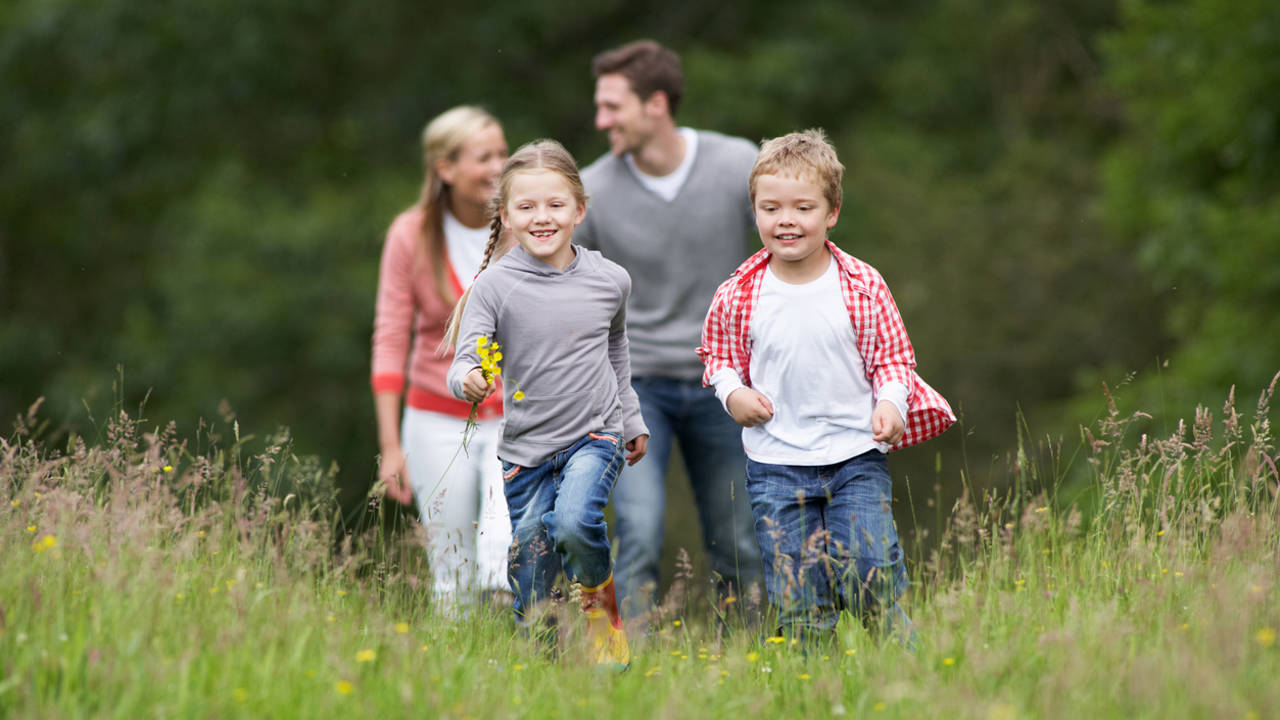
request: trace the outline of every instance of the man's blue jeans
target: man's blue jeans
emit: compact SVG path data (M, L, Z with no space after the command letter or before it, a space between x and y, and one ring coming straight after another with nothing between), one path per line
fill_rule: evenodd
M526 468L503 461L504 487L512 522L513 536L508 575L514 597L514 611L517 622L523 623L526 612L536 603L550 597L555 580L562 570L570 579L586 586L597 586L608 580L610 573L610 547L604 512L624 458L622 443L617 435L591 433L536 467Z
M841 462L824 466L793 466L768 464L747 460L747 481L758 540L764 560L764 576L770 603L777 609L779 625L793 634L820 636L834 631L842 608L866 622L877 616L894 630L910 633L910 622L896 601L907 588L908 580L891 509L892 485L885 455L876 449Z
M725 411L711 389L702 387L700 382L646 376L633 378L632 384L639 397L642 415L650 431L646 456L634 466L626 468L613 494L618 548L616 575L620 608L625 617L646 613L656 601L666 510L665 477L673 442L678 442L693 492L712 571L719 577L722 591L741 592L743 588L761 582L760 552L754 540L752 517L745 486L745 457L740 428Z

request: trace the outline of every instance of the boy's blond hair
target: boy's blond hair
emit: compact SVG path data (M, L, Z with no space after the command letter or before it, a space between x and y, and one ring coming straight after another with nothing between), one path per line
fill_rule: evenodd
M844 167L838 158L835 150L821 128L814 128L770 139L764 141L749 177L749 192L752 205L755 201L758 177L765 174L800 178L813 180L821 189L825 198L833 209L839 207L842 201L842 182Z

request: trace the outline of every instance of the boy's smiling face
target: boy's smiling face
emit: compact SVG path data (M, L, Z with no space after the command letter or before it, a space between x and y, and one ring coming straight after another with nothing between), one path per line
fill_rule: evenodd
M757 227L763 244L772 254L770 266L779 277L786 281L803 282L816 278L826 269L828 256L825 245L828 230L836 225L840 208L831 206L818 183L811 177L761 174L756 179L754 210Z

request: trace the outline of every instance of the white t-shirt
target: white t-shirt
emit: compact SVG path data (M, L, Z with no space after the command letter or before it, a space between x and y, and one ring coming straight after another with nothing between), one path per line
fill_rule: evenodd
M843 298L836 263L831 260L825 273L816 280L800 285L785 283L767 267L749 329L752 347L749 371L754 389L772 401L774 418L758 426L742 429L745 452L754 461L775 464L814 466L837 463L873 449L888 451L888 445L874 441L871 422L876 400ZM722 401L741 383L735 372L720 373L712 380ZM884 387L881 398L894 401L905 418L906 387L892 382Z
M490 227L471 228L464 225L445 208L442 221L447 258L464 290L469 287L478 271L484 255L484 250L490 236Z
M696 131L690 128L683 127L678 129L685 141L685 154L681 163L674 171L664 176L655 176L646 174L639 169L630 153L624 156L628 166L644 186L668 202L672 201L678 194L689 174L697 151L698 139Z

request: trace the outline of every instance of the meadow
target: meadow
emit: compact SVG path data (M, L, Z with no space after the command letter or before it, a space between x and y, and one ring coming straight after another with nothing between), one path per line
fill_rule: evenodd
M633 633L633 666L622 675L597 672L577 654L578 618L567 612L558 653L516 631L503 608L484 604L462 619L443 619L433 610L417 535L375 528L353 535L337 534L332 473L313 458L295 456L286 430L253 442L235 425L202 425L192 440L117 409L94 440L76 437L50 448L34 407L0 446L0 716L20 718L302 717L551 718L931 717L972 718L1280 718L1280 523L1280 460L1267 416L1276 382L1241 414L1234 398L1180 422L1110 405L1078 438L1025 440L1015 460L1017 483L1006 491L970 491L947 513L941 539L909 564L914 586L904 602L920 633L914 650L876 640L847 617L835 644L808 648L771 635L730 607L726 615L692 591L698 579L682 576L664 602L659 629L645 636Z

